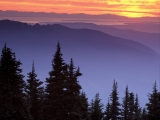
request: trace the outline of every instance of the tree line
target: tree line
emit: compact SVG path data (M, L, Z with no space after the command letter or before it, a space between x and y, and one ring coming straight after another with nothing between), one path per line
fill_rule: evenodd
M82 91L82 87L79 83L78 79L82 74L79 67L77 69L75 66L72 57L69 64L65 63L62 56L60 44L58 42L57 48L52 60L52 69L49 73L49 77L46 79L45 84L47 85L43 86L43 82L37 79L37 75L35 70L34 61L32 64L32 70L29 72L26 80L24 80L24 75L22 74L22 70L20 66L22 65L21 61L16 59L15 53L9 48L5 44L2 50L0 61L0 120L160 120L160 93L157 89L156 82L154 84L152 93L148 95L148 101L145 108L141 108L139 102L138 98L138 94L134 94L133 92L129 92L128 86L126 86L125 92L122 103L119 102L118 91L117 92L118 84L114 79L111 93L105 106L101 101L100 96L98 92L93 99L89 103L85 92Z

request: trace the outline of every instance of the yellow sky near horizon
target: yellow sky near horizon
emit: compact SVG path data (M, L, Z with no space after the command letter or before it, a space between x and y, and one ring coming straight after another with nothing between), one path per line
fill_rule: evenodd
M95 14L112 14L130 17L143 17L147 16L158 17L160 16L160 4L159 0L0 0L0 10L14 10L18 11L35 12L44 12L51 13L49 12L61 13L76 14L76 13Z

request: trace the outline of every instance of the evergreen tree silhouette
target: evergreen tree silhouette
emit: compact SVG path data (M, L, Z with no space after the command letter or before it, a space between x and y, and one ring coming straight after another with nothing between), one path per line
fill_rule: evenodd
M139 120L141 117L141 109L139 103L138 94L136 94L135 103L134 114L134 118L135 120Z
M141 118L141 120L149 120L147 116L147 112L146 108L143 108Z
M98 92L95 96L94 100L92 100L90 105L89 108L89 120L101 120L103 117L103 104L101 103L101 99L99 98L99 94Z
M16 60L15 52L14 54L11 49L6 46L6 43L4 47L2 50L2 52L0 60L0 119L3 120L30 120L31 118L31 117L27 103L25 98L24 89L25 83L23 79L24 77L22 74L22 69L20 68L21 62Z
M80 105L81 117L82 115L81 119L84 120L88 120L89 119L88 116L88 106L89 106L88 102L88 98L86 98L86 96L85 92L81 92L80 97L81 107Z
M130 93L129 94L129 113L128 117L130 120L134 118L134 114L135 106L135 100L134 93L132 92Z
M46 78L46 83L47 83L45 91L46 92L46 96L43 110L44 118L44 119L49 120L53 119L56 120L63 120L67 118L68 116L68 110L66 109L67 107L67 98L65 98L66 96L66 64L65 64L63 59L62 56L60 44L58 42L57 47L57 49L54 55L52 62L52 70L53 71L49 72L49 78Z
M41 101L40 102L41 98L40 100L41 94L41 92L43 88L41 85L44 83L42 82L38 79L36 79L37 75L35 72L34 62L32 65L32 71L28 73L27 85L26 90L27 94L29 99L28 99L30 103L31 106L30 111L32 116L34 120L38 120L40 119Z
M158 115L156 119L160 119L160 92L158 92L158 100L157 111L157 115Z
M157 86L156 87L156 82L155 82L153 87L153 91L151 95L150 93L148 96L149 97L148 100L149 98L149 103L146 104L148 112L148 116L149 120L159 120L160 118L160 106L159 108L160 104L160 93L158 93Z
M122 110L121 113L122 111L121 115L125 118L123 119L126 120L128 119L129 111L129 95L128 86L126 86L125 94L125 98L124 96L122 103L123 101L122 106Z
M70 63L68 67L68 75L66 79L67 79L66 87L66 91L67 95L66 98L68 98L67 101L68 118L69 120L74 119L78 120L82 117L81 114L80 108L81 104L80 101L81 103L80 98L81 100L80 95L81 86L80 86L78 81L78 77L82 75L80 72L80 71L79 67L76 71L75 69L76 69L73 62L73 58L72 60L71 58Z
M110 95L111 107L110 111L111 109L111 118L112 120L116 120L116 119L120 114L120 110L119 106L120 106L118 94L117 90L118 86L117 87L117 83L114 79L113 85L113 89L111 94Z
M105 114L104 120L109 120L111 116L111 109L110 111L111 107L111 106L109 98L108 97L108 102L106 106L106 109L104 114Z
M94 111L94 100L92 99L89 105L88 114L89 120L93 120L90 118L92 118L92 114Z

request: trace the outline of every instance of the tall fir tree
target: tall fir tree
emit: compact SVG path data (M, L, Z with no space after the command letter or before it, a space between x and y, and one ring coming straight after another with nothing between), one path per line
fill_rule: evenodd
M118 86L117 87L117 83L114 79L113 85L113 89L111 94L110 94L111 108L111 118L112 120L116 120L117 116L118 118L120 114L120 107L119 109L120 106L118 94L117 90Z
M101 103L101 99L99 98L99 94L98 92L95 96L94 100L92 100L90 105L89 108L89 120L102 120L104 114L103 113L103 104Z
M81 87L78 80L78 77L82 75L80 72L80 71L79 67L76 71L75 69L76 69L73 62L73 58L72 60L71 58L70 63L68 67L68 74L66 86L67 86L66 92L67 96L66 95L67 99L68 97L67 102L68 118L69 120L74 119L78 120L81 119L82 115L81 114L81 109L80 107L81 105L80 101L81 103L80 93Z
M39 102L40 100L39 105L40 105L39 116L40 120L43 120L45 117L43 113L43 110L46 96L45 92L45 88L44 85L42 89L40 89L39 94Z
M158 100L157 111L157 115L158 115L157 119L160 119L160 92L158 92Z
M160 118L160 109L159 104L160 106L160 100L159 96L160 94L158 92L156 82L155 82L153 87L153 91L151 95L150 93L148 96L149 97L148 100L149 98L149 103L146 104L148 112L148 116L149 120L159 120Z
M40 103L42 102L41 99L41 93L43 89L43 87L41 85L44 83L42 82L38 79L36 78L37 76L37 75L35 72L34 62L32 65L32 71L28 73L28 77L27 81L26 92L28 96L31 108L30 109L31 114L34 120L40 120L41 108L42 104Z
M46 96L43 111L43 119L50 120L52 119L57 120L63 120L67 118L68 116L67 104L66 91L67 87L66 84L67 80L66 73L66 64L65 64L63 59L62 56L60 44L58 42L57 47L57 49L54 55L52 62L52 71L48 73L50 77L48 78L46 78L46 83L47 83L45 91L46 92Z
M108 99L108 103L107 101L106 109L104 114L105 116L104 115L104 120L110 120L111 116L111 109L110 111L111 107L111 106L109 98Z
M146 108L143 108L141 118L141 120L149 120L147 116L147 112Z
M25 83L23 79L24 77L22 74L22 69L20 68L21 62L16 60L15 52L14 54L11 49L6 46L6 43L4 47L2 50L2 52L0 60L0 119L3 120L28 120L32 119L30 114L29 112L29 108L27 107L27 103L25 98L24 89Z
M136 94L134 108L134 119L136 120L140 120L141 118L141 109L139 103L138 94Z
M134 118L134 114L135 106L135 100L134 93L132 92L130 93L129 94L129 113L128 118L131 120Z
M88 116L88 106L89 106L88 102L88 98L86 98L86 96L85 92L82 91L80 95L80 99L81 105L80 104L81 117L82 115L81 120L88 120L89 119Z
M91 117L94 110L94 100L92 99L89 105L88 112L88 116L89 120L91 120Z
M122 103L123 101L122 106L122 108L121 113L122 111L121 115L125 118L123 119L126 120L128 119L129 111L129 94L128 87L127 85L125 92L125 98L124 96Z

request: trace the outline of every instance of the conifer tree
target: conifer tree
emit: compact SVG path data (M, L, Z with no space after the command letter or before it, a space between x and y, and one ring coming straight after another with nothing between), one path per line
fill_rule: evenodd
M2 50L2 52L0 60L0 119L3 120L30 120L31 118L31 116L29 112L29 108L27 107L27 103L25 98L24 89L25 82L24 82L22 73L22 69L20 68L21 62L16 60L15 52L14 54L11 49L6 46L6 43L4 47Z
M122 103L123 101L122 106L122 115L124 118L124 120L127 120L128 119L129 111L129 94L128 87L127 85L125 92L125 98L124 96Z
M134 112L134 119L136 120L140 120L141 116L141 109L139 103L138 95L136 94L135 102L134 107L135 105Z
M29 99L28 99L30 103L31 108L30 109L31 114L34 120L38 120L40 119L41 105L42 105L40 99L41 101L41 93L43 89L43 87L41 85L44 83L42 82L38 79L36 78L37 76L37 75L35 72L34 62L32 65L32 71L28 73L27 85L26 90L27 94Z
M148 96L149 97L148 100L149 98L149 103L146 104L148 112L148 118L151 120L159 120L160 118L160 106L159 108L160 103L159 94L157 90L156 81L153 87L153 91L151 95L150 93Z
M81 86L79 84L78 77L82 75L80 72L80 71L79 67L75 72L75 68L76 69L73 62L73 58L72 60L71 58L70 63L68 67L69 68L68 73L68 77L66 78L67 80L67 84L66 82L67 87L66 91L67 95L66 97L68 98L67 101L68 118L69 120L74 119L78 120L81 119L82 115L81 117L80 105L81 107L80 99L81 101L80 94Z
M129 113L128 117L130 120L134 118L134 114L135 106L135 100L134 93L132 92L130 93L129 94Z
M40 88L39 95L39 106L40 104L39 116L40 120L43 120L45 116L44 117L43 110L46 96L45 91L44 85L41 90Z
M103 117L103 110L102 112L103 108L103 104L101 103L101 99L99 98L99 94L98 92L95 96L94 100L92 100L89 108L89 120L101 120Z
M46 90L45 88L46 96L43 111L44 116L43 119L50 120L52 119L57 120L63 120L67 118L68 116L67 104L66 91L67 88L66 83L67 79L66 74L66 65L63 60L61 50L59 42L57 45L57 49L54 55L52 62L52 70L53 71L49 72L49 78L46 78L47 85L46 86Z
M158 115L157 119L160 119L160 92L158 92L158 100L157 111L157 115Z
M89 105L88 114L89 120L91 120L91 117L94 110L94 100L92 99Z
M80 97L81 107L80 105L81 117L82 115L81 119L84 120L88 120L88 106L89 106L88 102L88 98L86 98L86 96L85 92L81 92Z
M147 112L146 108L143 108L141 118L141 120L148 120L147 113Z
M111 113L110 112L111 107L110 102L108 97L108 102L106 106L106 109L104 114L105 114L104 120L109 120L110 118Z
M110 94L111 108L111 116L112 120L116 120L116 119L120 114L120 110L119 106L120 106L118 94L117 90L118 86L117 85L117 81L116 83L114 79L113 85L113 89L111 94Z

